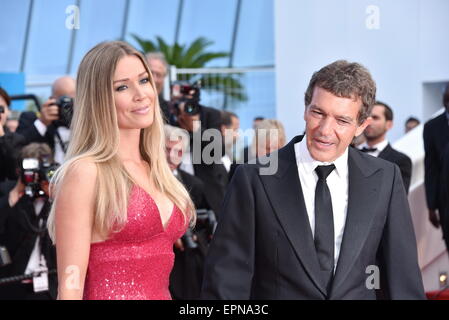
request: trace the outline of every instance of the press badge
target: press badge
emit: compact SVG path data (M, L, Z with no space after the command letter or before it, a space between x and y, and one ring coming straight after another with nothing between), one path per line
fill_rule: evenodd
M45 260L42 255L39 269L35 270L36 274L40 272L40 275L38 276L33 277L33 289L35 293L39 292L48 291L49 287L48 282L48 269L46 266Z

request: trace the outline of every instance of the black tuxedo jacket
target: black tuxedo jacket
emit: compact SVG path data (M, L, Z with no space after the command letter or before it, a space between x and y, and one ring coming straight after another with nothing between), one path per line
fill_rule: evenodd
M421 276L417 261L416 241L405 191L398 167L391 163L365 154L350 147L348 156L349 176L349 192L346 224L338 262L331 290L327 293L324 280L320 278L319 266L309 221L302 193L295 156L294 144L303 138L299 136L277 152L278 169L275 175L260 175L260 165L246 164L239 166L227 190L222 211L223 217L215 233L206 262L202 293L203 299L376 299L376 291L367 287L372 266L378 266L381 280L386 280L381 288L385 297L395 299L425 299Z
M19 119L19 124L17 129L17 133L21 134L25 139L25 144L34 143L32 142L42 143L46 143L50 146L52 150L54 150L56 127L55 125L51 124L47 126L47 130L45 136L42 136L38 131L34 125L34 121L38 118L34 112L22 112Z
M401 172L402 178L406 192L408 193L410 185L412 170L412 162L410 158L406 155L392 148L389 143L380 153L378 157L391 162L395 163L399 168Z
M423 136L424 140L425 156L425 186L428 209L438 209L443 213L448 201L446 197L445 199L443 184L441 179L441 175L443 164L442 158L444 149L449 143L449 126L445 111L444 113L437 117L428 121L424 126Z
M190 195L194 204L197 209L208 209L210 208L206 200L204 190L204 183L198 178L178 168L177 170L179 175L178 179L183 183Z
M215 213L218 219L220 219L220 210L228 180L228 174L225 167L220 161L222 154L222 147L217 155L213 152L214 162L210 164L205 163L201 156L202 156L203 151L214 139L202 141L201 146L201 153L199 154L192 148L193 144L193 135L191 135L191 152L193 152L194 168L195 176L201 179L204 184L204 191L207 202ZM200 115L202 135L206 129L214 129L220 132L221 120L221 114L219 110L213 108L202 106ZM220 141L216 142L222 146L222 138L220 133Z
M39 219L41 218L36 216L33 203L28 197L22 196L13 208L7 207L0 208L0 244L6 247L11 257L12 262L11 264L0 268L0 278L23 275L25 271L36 241L38 235L35 231L39 226ZM41 238L41 243L42 253L46 260L47 266L49 270L56 269L56 251L47 232L44 232ZM54 274L49 276L49 293L52 298L56 299L57 293L57 276ZM1 185L2 194L6 194L15 184L9 182ZM7 297L9 292L4 292L0 284L0 297ZM50 203L46 202L43 210L50 210Z

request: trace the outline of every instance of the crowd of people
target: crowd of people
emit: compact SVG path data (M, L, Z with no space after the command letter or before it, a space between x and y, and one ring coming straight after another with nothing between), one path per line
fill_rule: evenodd
M306 132L288 143L282 123L276 119L254 118L252 142L240 148L240 122L237 113L201 105L200 89L193 84L177 83L171 88L172 98L168 102L163 96L168 65L161 53L142 54L126 43L114 41L99 44L89 51L80 64L77 79L65 76L53 82L51 95L38 112L23 112L7 126L11 98L6 91L0 87L0 243L10 257L0 267L0 299L201 299L270 299L423 298L423 288L416 257L416 249L406 195L409 191L412 171L412 159L391 147L386 135L393 126L393 109L387 103L375 100L375 84L367 70L359 64L338 61L313 74L305 99ZM424 125L426 195L430 220L435 227L441 226L447 245L449 237L449 142L449 85L443 99L446 112ZM365 269L351 270L351 260L363 265L380 264L385 287L374 292L363 289ZM277 169L274 174L264 175L257 172L272 155L276 155ZM419 125L419 119L411 118L406 121L406 132ZM355 211L372 215L356 216ZM362 250L362 258L353 255Z

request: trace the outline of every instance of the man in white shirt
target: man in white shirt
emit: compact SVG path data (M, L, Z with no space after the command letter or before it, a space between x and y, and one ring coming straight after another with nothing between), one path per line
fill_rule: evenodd
M417 257L416 242L407 199L399 170L394 164L365 154L349 146L355 136L359 136L370 122L369 114L375 101L376 86L368 71L359 64L340 60L324 67L313 74L305 95L305 109L306 135L296 137L287 145L269 156L269 161L277 161L277 172L270 175L264 174L264 162L239 166L228 188L223 205L222 217L211 244L206 262L202 293L203 299L376 299L380 297L390 299L425 299Z
M222 111L222 117L221 132L223 137L224 145L224 152L223 156L221 160L228 173L230 172L231 166L236 159L236 144L239 137L239 132L240 124L238 116L235 113L227 111Z
M74 79L68 76L64 76L55 80L52 87L52 96L42 105L39 116L32 112L23 112L20 117L17 132L24 136L27 144L34 142L43 142L48 144L52 149L54 153L54 158L57 163L62 163L64 159L69 140L70 133L70 129L57 121L60 120L59 108L56 104L57 100L63 96L74 98L76 91L76 84Z
M363 135L365 136L366 142L357 147L361 150L361 151L376 157L395 163L399 167L405 188L407 193L410 185L412 170L412 163L410 158L406 155L392 148L387 138L387 132L393 127L393 111L387 104L379 101L376 101L371 113L372 122L371 122L364 131Z

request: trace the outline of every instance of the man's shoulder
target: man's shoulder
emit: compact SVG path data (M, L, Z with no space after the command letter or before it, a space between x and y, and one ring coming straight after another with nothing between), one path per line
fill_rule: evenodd
M355 161L362 169L376 171L382 169L389 171L394 169L394 163L384 159L370 155L359 150L353 147L349 147L349 157Z
M199 178L183 170L178 168L178 173L180 174L182 179L187 183L192 186L196 186L203 187L204 185L203 181Z
M25 120L28 121L33 121L37 119L37 116L35 112L31 111L24 111L26 112L21 112L19 119Z
M389 149L386 157L384 157L384 159L389 160L394 160L402 162L404 161L411 162L411 160L409 156L395 149L390 145L389 144Z
M440 128L438 127L445 125L443 124L447 124L447 117L445 112L443 112L443 113L427 121L424 125L424 129L428 129L427 130L435 128Z

